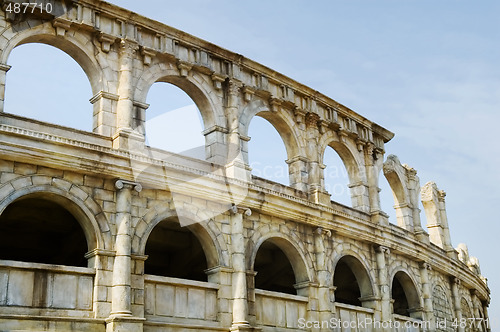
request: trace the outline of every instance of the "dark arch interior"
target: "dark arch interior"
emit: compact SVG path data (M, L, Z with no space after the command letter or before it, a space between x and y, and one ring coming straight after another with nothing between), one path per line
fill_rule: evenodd
M341 303L358 306L362 305L359 299L361 296L360 288L357 280L353 272L347 263L342 259L337 263L334 274L334 286L336 287L335 294L335 301Z
M87 267L87 262L84 256L88 249L84 232L75 217L66 209L57 203L41 198L26 198L15 201L7 207L0 217L0 259L51 264Z
M149 256L145 263L145 273L155 275L202 281L207 281L207 276L205 272L207 268L207 260L202 247L197 237L186 227L181 227L177 220L166 219L159 223L153 230L150 235L146 244L145 254Z
M410 317L409 310L409 304L403 287L396 274L393 280L392 286L392 290L393 308L394 313L396 314Z
M258 250L255 260L254 269L257 273L255 280L255 288L260 289L291 294L297 294L294 285L296 281L295 275L291 263L283 251L276 245L269 241L265 241Z

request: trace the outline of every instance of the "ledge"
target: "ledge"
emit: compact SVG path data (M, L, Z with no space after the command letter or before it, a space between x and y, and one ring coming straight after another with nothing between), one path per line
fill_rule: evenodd
M305 296L302 296L290 294L271 291L259 289L255 289L255 295L265 296L266 297L270 297L287 301L288 300L305 303L309 303L309 298Z
M58 265L38 263L26 262L6 260L0 260L0 268L6 268L28 270L43 270L51 272L62 273L67 273L80 274L92 276L95 274L95 269L91 268L78 267L72 266Z
M177 285L187 287L206 289L218 290L220 287L220 285L215 283L206 282L184 279L158 276L145 274L144 277L145 282L160 284L171 285Z

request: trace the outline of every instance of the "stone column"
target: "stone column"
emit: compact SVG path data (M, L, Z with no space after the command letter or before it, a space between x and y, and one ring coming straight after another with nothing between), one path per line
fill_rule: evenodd
M232 206L231 227L231 247L232 253L231 258L233 267L232 280L232 296L233 302L232 311L233 319L231 329L231 331L248 331L253 329L249 326L248 318L247 284L246 280L247 276L245 253L245 246L243 220L243 213L247 216L251 215L251 209L246 209L240 212L237 206Z
M0 62L0 112L3 112L4 110L5 90L6 78L6 74L10 69L12 67L6 64L1 64Z
M451 241L446 214L444 197L446 195L444 191L438 189L434 182L427 182L422 188L421 197L424 207L427 219L427 227L429 231L430 241L445 250L450 257L457 258L454 248L451 245Z
M317 265L318 284L317 295L318 301L319 321L328 321L332 316L333 309L330 299L330 288L332 276L327 267L326 260L325 238L331 237L331 232L322 228L317 228L314 235L315 245L316 267Z
M318 153L318 141L320 134L318 125L320 118L318 114L312 112L308 112L305 117L306 152L309 163L308 170L308 188L311 200L317 203L329 206L331 205L330 196L326 191L324 187L324 178L323 173L325 167L318 161L321 159Z
M458 278L454 277L450 278L453 301L453 307L455 314L455 316L459 324L458 323L457 331L460 332L465 332L465 330L463 326L462 328L460 323L462 318L461 303L461 298L459 293L459 289L460 281Z
M368 187L368 192L369 210L372 217L372 221L377 224L388 225L388 216L381 210L380 201L380 196L379 194L381 189L378 186L379 179L378 172L379 168L377 164L383 162L383 156L379 156L379 153L375 149L374 143L367 142L364 146L364 155L366 172ZM376 157L377 159L374 158L374 152Z
M240 114L238 106L240 89L241 89L241 82L230 78L227 83L226 94L227 98L226 115L228 123L228 128L227 145L228 147L226 165L226 172L229 177L235 178L244 181L250 181L250 167L244 162L243 155L243 143L247 141L248 137L243 137L240 133L240 122L239 120Z
M433 308L432 299L432 293L430 281L429 276L429 272L432 268L428 263L422 262L420 265L420 274L422 285L422 293L424 309L424 315L423 319L429 322L431 326L427 327L426 331L432 331L435 327Z
M138 44L134 40L122 39L120 45L120 63L118 87L118 97L116 115L116 132L113 137L113 148L129 149L129 151L141 151L144 146L144 136L136 132L134 126L135 111L134 102L133 69L133 61L139 48Z
M376 255L376 259L378 274L378 283L380 288L381 300L381 320L384 325L390 326L389 321L392 320L392 310L391 295L390 290L391 288L389 284L387 267L386 264L386 258L385 256L390 254L389 248L382 246L375 247ZM383 329L383 331L392 331L389 329Z
M143 189L140 184L123 180L117 180L115 186L117 190L116 197L116 217L117 233L115 243L115 258L113 268L113 278L111 314L107 321L107 332L130 331L142 331L142 319L132 317L131 304L131 223L131 208L132 190L139 192Z
M418 240L425 243L429 243L429 237L422 227L421 223L419 203L420 195L420 181L416 170L406 165L402 165L406 170L407 179L408 183L408 191L410 203L412 211L412 215L414 231L416 236Z

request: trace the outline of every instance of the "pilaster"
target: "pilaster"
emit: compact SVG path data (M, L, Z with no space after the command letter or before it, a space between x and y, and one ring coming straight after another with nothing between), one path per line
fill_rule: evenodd
M385 326L385 325L390 326L389 322L392 318L392 311L391 296L390 289L391 289L388 278L388 272L386 262L386 255L390 254L389 248L382 246L376 246L375 249L376 255L376 259L378 274L378 282L380 290L381 298L381 317L382 325ZM382 330L387 332L391 331L389 328Z
M435 328L435 323L433 310L432 295L431 286L429 276L429 271L432 269L429 263L421 262L419 266L420 270L420 274L422 286L422 293L424 313L424 320L430 322L431 328ZM426 329L428 331L432 331L432 329Z
M455 315L456 318L459 323L457 329L458 332L465 332L465 331L464 327L460 323L462 319L461 302L461 298L459 292L460 279L456 278L457 277L452 277L451 279L450 277L451 288L453 300L453 308Z
M144 136L137 132L134 126L135 110L133 98L134 98L133 71L133 61L136 56L140 46L135 41L128 39L122 39L120 43L120 66L119 73L118 96L116 116L116 131L113 137L113 148L124 149L135 152L144 150Z
M117 232L115 244L115 249L116 253L113 267L112 284L112 298L111 313L107 321L107 332L130 331L142 331L142 320L132 315L131 305L132 301L131 294L131 241L131 210L132 190L139 192L143 189L140 184L120 179L115 182L116 191L116 216Z
M5 93L6 73L10 70L11 66L4 64L0 63L0 112L3 112L4 110Z
M243 213L247 216L251 215L251 209L240 209L236 206L233 206L231 210L231 218L230 222L231 230L231 245L232 253L231 257L233 269L232 278L232 320L231 331L251 331L252 329L248 320L247 275L245 257L245 246L243 222Z

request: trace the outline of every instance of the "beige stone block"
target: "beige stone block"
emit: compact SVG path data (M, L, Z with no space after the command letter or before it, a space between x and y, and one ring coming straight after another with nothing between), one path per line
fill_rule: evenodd
M14 162L5 160L0 160L0 172L7 172L11 173L14 172Z
M156 300L155 304L156 312L155 310L156 315L169 316L177 316L177 308L174 308L174 303L176 307L178 302L177 296L181 297L178 295L174 286L164 285L156 285ZM182 305L185 306L185 302L182 302ZM181 315L182 318L186 315ZM173 300L175 297L175 303Z
M205 291L202 289L189 289L188 294L188 318L203 319L205 316Z
M54 279L52 299L52 303L51 307L56 308L76 309L78 277L73 275L55 274Z
M97 188L95 189L94 190L94 198L100 200L113 202L114 200L114 193L115 192Z
M38 166L37 170L37 174L45 175L53 177L57 177L62 178L63 176L63 172L64 171L51 168L40 166Z
M146 315L154 315L155 313L156 299L155 295L156 295L155 287L156 288L154 284L146 283L145 286L145 301L144 306Z
M276 312L275 322L276 326L281 327L286 327L287 323L286 316L286 302L282 300L276 300L275 303L275 314Z
M84 175L69 171L64 171L63 178L68 181L74 184L79 185L83 185L83 176Z
M262 322L266 325L274 325L274 324L276 317L276 309L275 300L270 298L264 297L261 298L262 308L261 314L262 316Z
M0 183L5 183L17 178L19 178L21 175L13 173L2 173L0 177Z
M14 172L18 174L24 175L28 175L35 174L37 170L37 166L28 164L21 163L17 163L16 161L14 168Z
M67 181L56 178L53 178L52 181L53 185L62 189L65 191L69 191L71 187L71 183L67 182Z
M52 181L52 177L48 176L44 176L38 175L32 177L32 181L33 185L50 185L50 184Z
M70 193L74 195L83 201L85 201L86 200L88 196L87 192L84 191L78 187L73 185L72 187L71 185Z
M0 305L5 305L7 301L8 278L9 275L7 270L0 270Z
M217 307L218 309L217 302L217 295L215 291L206 291L205 298L205 319L210 320L216 320L217 316ZM227 304L227 302L229 301L225 300Z
M104 184L104 180L102 178L98 178L93 176L87 175L85 175L84 178L84 184L85 186L102 188Z
M176 287L175 292L175 306L174 315L177 317L187 317L188 308L187 307L187 289L185 288Z
M77 305L78 309L88 310L92 310L93 292L93 278L91 277L81 276L78 281Z
M31 177L21 177L23 178L19 178L11 182L12 186L17 190L28 187L32 185Z
M7 296L7 305L31 306L33 302L34 273L30 271L24 271L12 270L9 274L9 282Z

